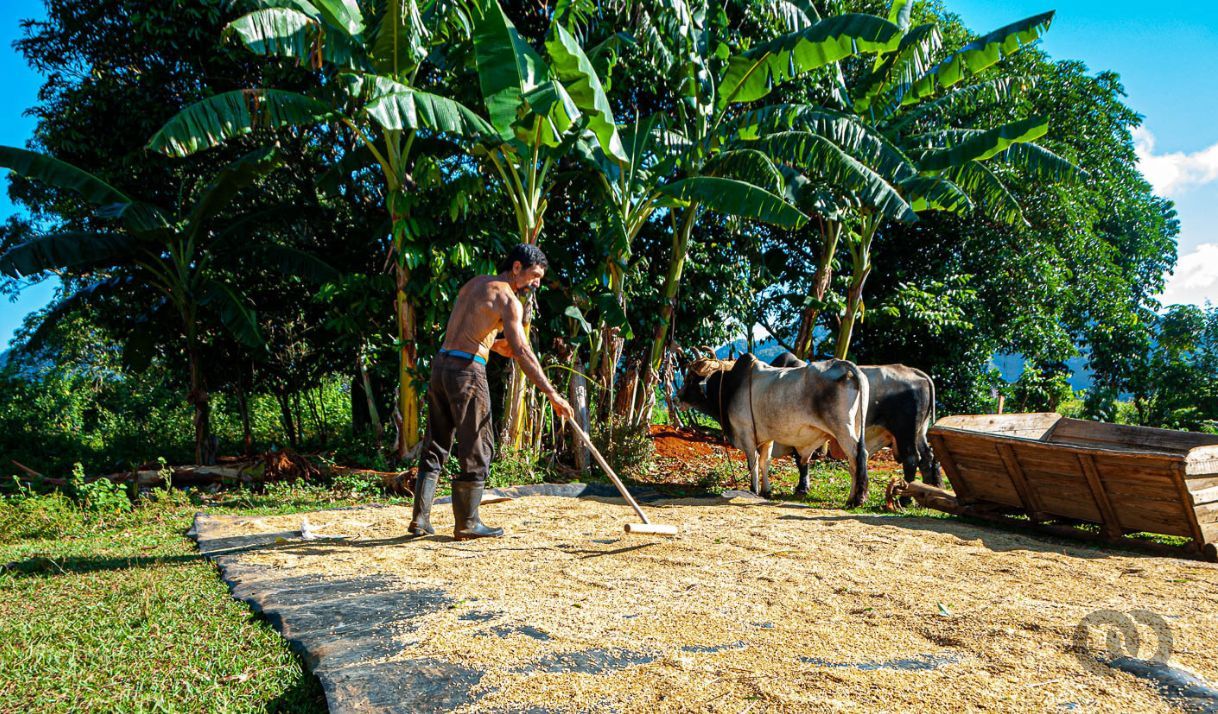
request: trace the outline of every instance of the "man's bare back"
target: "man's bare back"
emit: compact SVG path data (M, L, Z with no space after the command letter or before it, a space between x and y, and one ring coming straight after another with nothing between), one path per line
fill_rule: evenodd
M570 418L574 411L548 380L529 344L523 325L523 308L517 293L528 293L538 288L546 267L534 265L522 269L518 261L511 270L492 276L479 276L470 280L460 289L446 329L444 349L468 352L486 359L491 351L516 360L528 378L549 398L558 418ZM501 330L505 339L494 339Z
M460 289L447 325L443 349L464 351L487 358L495 341L495 335L503 330L503 305L508 300L518 300L509 284L497 276L479 276L470 280Z

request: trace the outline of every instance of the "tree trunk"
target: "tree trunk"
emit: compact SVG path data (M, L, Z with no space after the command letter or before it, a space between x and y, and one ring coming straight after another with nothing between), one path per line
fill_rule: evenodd
M663 356L667 345L670 326L675 312L677 295L679 291L681 277L687 256L690 236L695 222L698 209L697 204L692 204L686 211L679 226L674 232L669 269L665 279L660 319L653 335L649 358L646 362L642 382L645 396L654 384L662 364Z
M383 428L378 411L374 392L366 364L366 341L361 341L359 352L357 356L357 369L367 404L367 412L374 434L376 447L378 451L382 448Z
M572 372L569 382L569 388L570 402L574 411L574 422L586 433L590 433L587 381L579 371L581 365L578 359L578 350L573 350L571 362ZM579 437L575 437L574 446L575 463L581 473L587 473L590 468L590 452Z
M202 370L197 344L191 334L188 355L191 380L188 400L194 408L195 462L201 465L212 465L215 461L214 447L210 444L211 439L210 426L210 400Z
M420 441L420 401L413 377L417 367L416 324L416 311L406 294L405 289L411 272L402 263L400 254L397 269L397 288L395 302L395 311L397 319L399 354L399 385L397 406L401 421L396 448L396 454L399 461L404 461L412 456Z
M251 420L250 416L249 397L244 385L243 380L238 380L237 389L237 400L243 431L243 454L248 456L253 452Z
M280 409L281 422L290 446L294 449L298 448L298 436L294 420L288 395L278 391L275 396Z
M501 434L501 442L503 446L515 450L523 449L525 435L530 432L531 418L535 418L534 410L526 408L527 403L526 396L532 396L533 389L518 362L513 360L508 387L505 391L504 428ZM533 296L531 294L525 299L523 323L526 339L531 340L531 323L534 306Z
M871 270L870 253L871 244L879 224L879 219L871 216L867 216L857 241L851 244L850 248L852 260L852 277L847 297L847 305L840 324L835 353L837 359L846 359L849 351L854 325L863 312L863 291L866 280Z
M800 326L795 346L795 355L802 360L808 360L814 350L814 333L821 306L832 282L832 268L842 224L835 221L827 221L822 230L822 246L810 296L815 301L805 308L801 316Z

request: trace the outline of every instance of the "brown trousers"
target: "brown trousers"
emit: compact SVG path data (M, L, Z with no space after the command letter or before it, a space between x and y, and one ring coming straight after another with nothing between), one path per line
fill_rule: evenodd
M428 422L423 453L419 468L419 475L438 474L449 457L455 436L460 472L453 481L485 482L494 450L490 395L485 366L472 360L446 355L437 355L432 368L428 398Z

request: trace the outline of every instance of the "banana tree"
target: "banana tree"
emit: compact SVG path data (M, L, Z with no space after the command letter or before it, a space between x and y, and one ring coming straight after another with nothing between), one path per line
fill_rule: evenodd
M475 62L481 98L494 133L472 148L500 182L501 188L511 205L520 243L537 244L541 238L549 195L555 183L554 167L568 155L586 126L612 157L623 158L621 144L601 82L578 42L557 22L552 23L546 42L547 61L522 37L496 0L482 0L477 3L472 35ZM527 385L522 369L514 363L505 399L503 444L516 450L525 446L525 434L538 433L531 423L539 419L537 410L526 410ZM526 334L531 333L532 296L524 297Z
M672 252L663 287L660 319L651 341L643 393L650 400L652 383L661 366L681 278L695 227L706 211L749 217L782 226L797 227L807 218L782 198L781 176L775 164L789 160L778 153L740 144L741 134L734 120L745 109L767 96L776 86L843 59L863 53L894 51L901 31L891 22L871 15L849 14L827 18L808 18L775 39L733 54L728 42L731 30L725 16L703 3L665 3L665 13L653 12L654 31L643 32L643 43L657 61L660 77L678 77L675 108L668 134L684 147L676 167L676 179L663 185L673 227Z
M428 256L426 239L411 229L410 210L414 181L415 141L420 132L470 138L495 136L495 129L474 112L457 102L422 90L413 85L431 44L444 42L470 22L461 5L427 0L362 4L352 0L258 0L255 10L231 22L224 32L257 55L290 59L319 73L318 85L306 94L270 88L256 88L219 94L183 109L150 140L149 147L172 156L184 156L259 130L316 127L334 128L340 135L325 139L361 147L379 169L385 181L385 205L392 224L389 251L395 274L395 310L399 356L397 409L400 422L395 450L400 460L410 457L420 442L420 408L415 340L424 288L411 278Z
M838 116L797 106L753 118L764 130L775 120L823 135L873 167L915 212L935 209L967 214L980 201L993 217L1012 222L1022 221L1022 213L996 172L983 163L1015 165L1023 175L1061 179L1078 176L1076 168L1033 142L1047 133L1047 119L1036 117L1014 121L987 130L950 128L952 110L975 109L979 100L1010 106L1027 84L1006 77L980 81L976 76L1041 36L1051 25L1053 12L1034 16L995 30L932 63L942 44L935 24L912 25L909 0L893 0L888 20L901 29L896 48L879 54L868 68L850 74L838 69L839 86L835 96L841 105ZM811 336L830 278L839 235L850 252L851 274L834 353L843 359L848 352L855 322L864 315L863 289L871 268L871 248L878 229L892 217L864 200L848 213L850 222L827 221L822 252L801 319L796 348L801 358L812 351ZM900 160L876 164L874 147L877 137Z
M220 227L216 219L241 190L271 172L280 162L274 149L257 150L223 167L191 203L172 218L153 205L139 201L88 172L54 158L18 148L0 147L0 165L28 178L75 194L96 207L95 218L114 222L113 229L105 232L65 232L42 235L13 247L0 256L0 272L15 278L53 271L90 281L52 308L46 320L56 320L76 307L115 293L162 296L144 301L150 313L171 308L181 321L190 375L190 390L186 399L194 407L195 462L212 463L209 396L201 362L202 332L207 320L216 320L240 343L259 350L265 346L254 313L238 286L217 278L215 268L219 257L244 252L261 261L275 262L290 273L327 280L334 272L324 262L293 249L249 242L246 232L251 223L238 219Z

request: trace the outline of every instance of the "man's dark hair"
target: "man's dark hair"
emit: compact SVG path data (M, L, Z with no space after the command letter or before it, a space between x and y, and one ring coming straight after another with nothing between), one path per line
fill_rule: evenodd
M528 244L518 244L511 250L500 264L499 272L508 272L512 270L513 264L519 261L523 270L533 265L539 265L544 268L548 268L548 261L545 255L537 246Z

